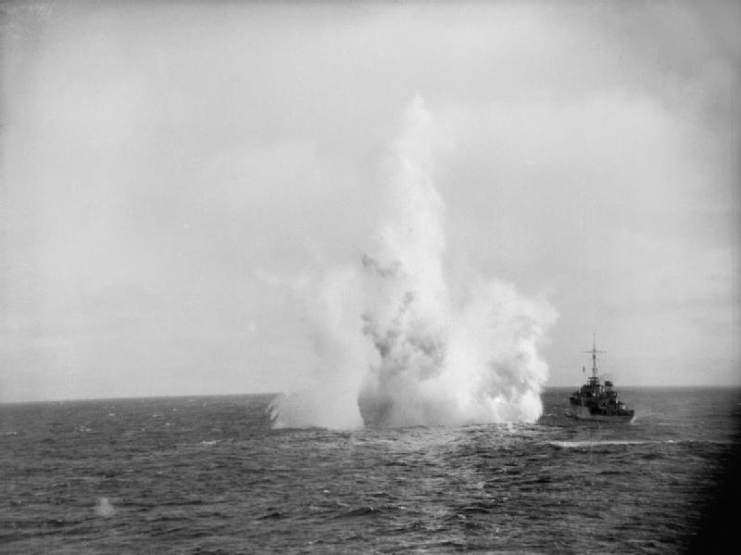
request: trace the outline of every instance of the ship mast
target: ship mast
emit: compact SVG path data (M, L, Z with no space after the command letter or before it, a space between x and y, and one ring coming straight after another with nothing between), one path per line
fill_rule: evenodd
M592 377L589 381L598 381L597 355L599 353L604 353L604 351L598 351L596 348L596 334L597 333L593 332L593 348L589 351L584 352L592 355Z

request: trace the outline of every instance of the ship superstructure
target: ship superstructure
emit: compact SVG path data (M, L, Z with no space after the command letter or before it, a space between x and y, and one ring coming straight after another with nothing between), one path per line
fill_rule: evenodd
M585 352L592 355L592 374L584 385L570 396L569 400L572 415L578 419L611 422L631 422L635 416L635 411L629 408L621 401L617 392L614 388L612 381L606 380L603 385L598 375L597 354L603 352L596 349L596 341L593 340L593 349Z

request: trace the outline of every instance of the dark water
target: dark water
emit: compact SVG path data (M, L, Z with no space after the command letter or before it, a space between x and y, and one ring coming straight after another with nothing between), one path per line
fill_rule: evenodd
M7 553L392 553L443 553L466 551L521 553L711 553L724 539L723 514L713 509L739 499L723 470L731 468L741 410L739 390L621 390L623 397L639 414L634 425L579 425L563 416L568 390L551 390L544 395L545 415L537 425L413 428L338 432L323 430L271 430L265 412L270 396L115 400L0 406L0 551Z

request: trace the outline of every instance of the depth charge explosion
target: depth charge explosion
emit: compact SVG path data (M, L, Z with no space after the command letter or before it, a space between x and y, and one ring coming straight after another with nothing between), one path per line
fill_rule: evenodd
M418 96L406 111L400 136L394 144L392 169L388 193L392 206L379 228L379 239L361 258L361 265L333 269L297 288L296 294L306 301L318 363L306 386L277 399L271 408L276 427L319 426L333 428L355 428L361 426L456 425L472 423L534 422L543 411L539 393L547 377L547 366L536 350L548 327L556 320L556 312L545 300L520 297L512 285L483 279L471 272L454 283L448 283L444 269L444 202L433 184L431 142L434 131L433 120Z

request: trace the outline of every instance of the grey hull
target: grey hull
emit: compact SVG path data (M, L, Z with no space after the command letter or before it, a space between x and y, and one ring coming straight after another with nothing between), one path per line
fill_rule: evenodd
M572 406L573 415L576 419L588 421L608 422L619 423L629 423L633 421L635 417L635 414L625 415L612 415L592 414L587 407L579 406Z

